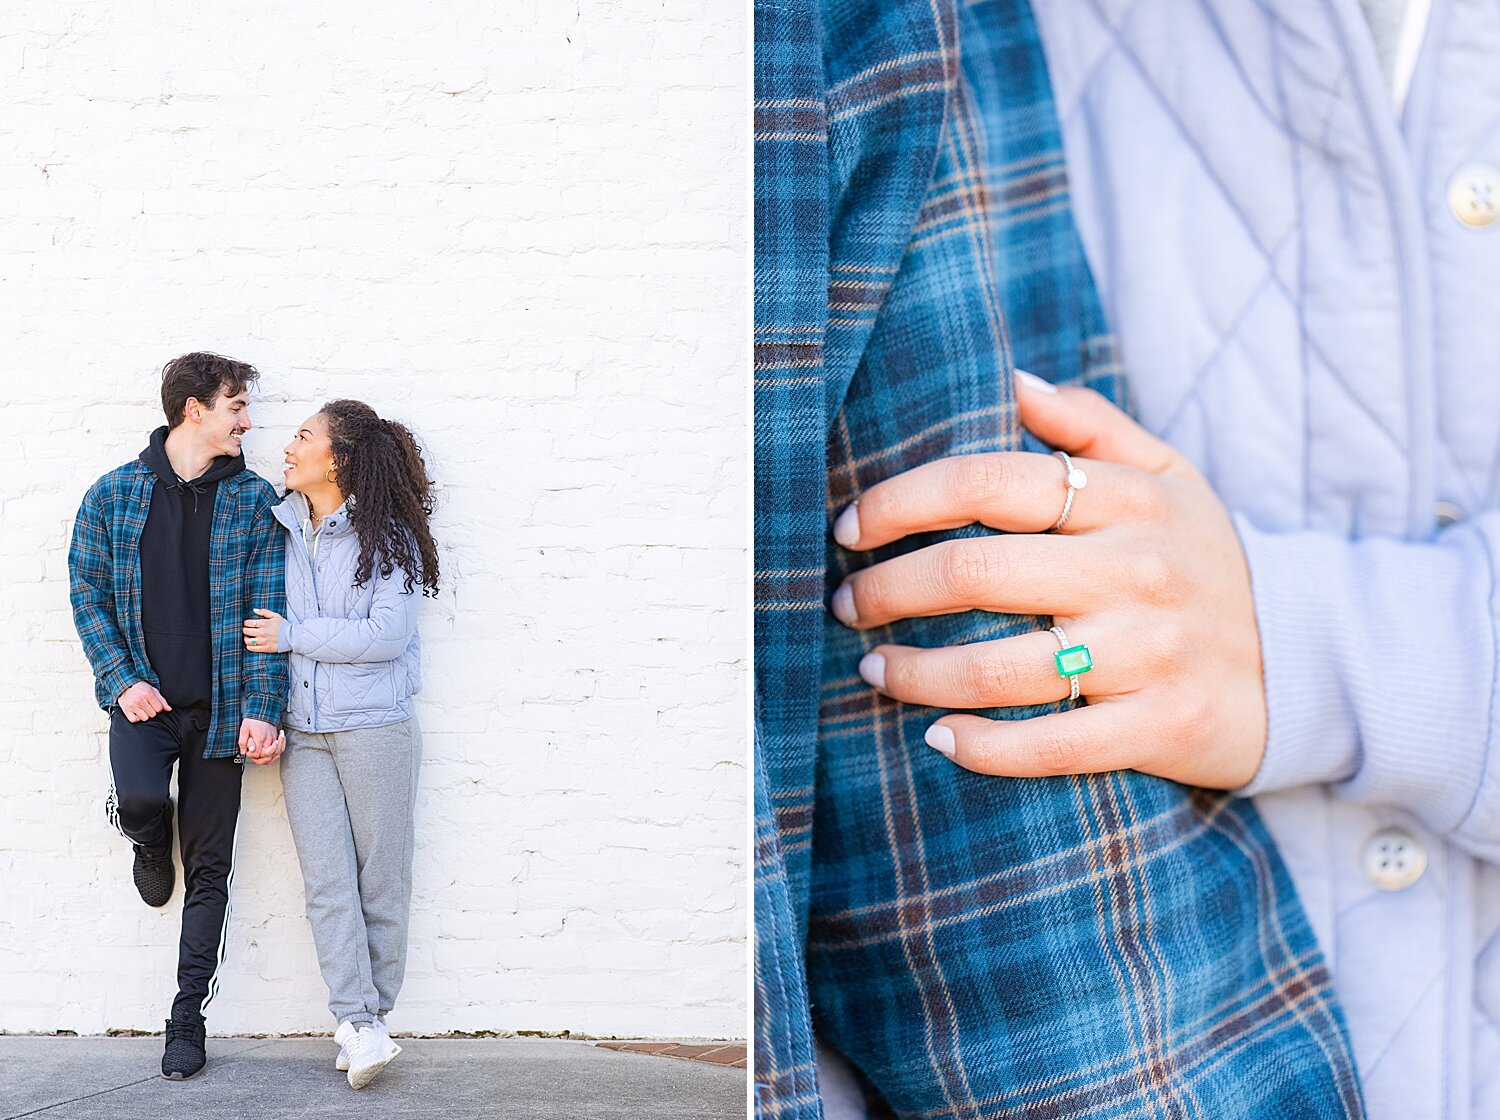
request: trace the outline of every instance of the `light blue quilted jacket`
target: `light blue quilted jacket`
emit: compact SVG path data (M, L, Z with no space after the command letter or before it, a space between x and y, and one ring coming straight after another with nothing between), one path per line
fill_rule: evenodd
M284 724L291 730L322 733L386 725L411 718L413 697L420 689L420 648L417 624L420 593L404 591L405 575L398 567L386 580L374 575L363 588L353 585L359 552L358 537L344 507L325 518L316 533L310 526L308 504L302 495L293 491L272 512L288 534L286 557L287 615L278 639L279 652L289 652L289 697Z
M1062 125L1076 217L1141 420L1193 459L1234 513L1251 572L1266 672L1270 730L1266 761L1251 791L1278 842L1335 974L1372 1120L1497 1120L1500 1116L1500 397L1500 6L1492 0L1433 0L1402 116L1397 113L1358 0L1052 0L1035 4ZM1379 843L1393 829L1421 859L1387 865Z

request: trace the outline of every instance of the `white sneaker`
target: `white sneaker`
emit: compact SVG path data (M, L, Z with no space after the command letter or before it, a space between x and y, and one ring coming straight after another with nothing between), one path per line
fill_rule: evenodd
M357 1032L356 1024L346 1021L339 1024L334 1036L334 1041L339 1044L340 1050L335 1062L335 1069L340 1072L347 1072L350 1066L348 1046Z
M348 1080L351 1088L358 1090L366 1086L401 1052L401 1048L385 1032L368 1025L362 1025L345 1045L349 1061Z
M333 1039L340 1044L340 1050L335 1062L335 1067L338 1072L347 1072L350 1067L348 1044L357 1032L355 1024L346 1021L340 1025ZM373 1028L388 1038L389 1034L388 1026L383 1018L377 1017L374 1021Z

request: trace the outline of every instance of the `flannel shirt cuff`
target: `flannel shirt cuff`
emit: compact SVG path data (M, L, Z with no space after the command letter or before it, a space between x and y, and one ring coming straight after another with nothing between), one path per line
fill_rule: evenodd
M245 694L243 719L255 719L274 725L280 724L285 702L282 698L266 694L250 692Z
M117 703L120 696L125 690L143 679L136 671L133 665L128 660L117 669L106 674L102 679L103 687L110 699L110 705Z

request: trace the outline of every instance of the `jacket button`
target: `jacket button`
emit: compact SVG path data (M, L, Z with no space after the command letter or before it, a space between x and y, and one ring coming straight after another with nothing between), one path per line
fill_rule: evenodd
M1455 503L1444 501L1438 501L1435 505L1435 520L1439 529L1463 521L1466 515L1463 509Z
M1398 891L1408 888L1419 880L1427 867L1427 855L1421 842L1411 833L1403 829L1391 827L1379 830L1366 841L1361 861L1364 874L1370 882L1382 891Z
M1466 226L1477 228L1490 227L1500 216L1500 172L1490 165L1475 163L1460 168L1449 182L1448 202L1455 217Z
M309 682L306 681L302 682L305 688L308 687L308 683Z

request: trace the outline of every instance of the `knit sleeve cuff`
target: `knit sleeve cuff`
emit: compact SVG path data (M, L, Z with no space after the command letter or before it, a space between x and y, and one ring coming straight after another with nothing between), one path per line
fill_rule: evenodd
M1310 784L1337 782L1349 778L1358 767L1359 753L1353 713L1340 686L1337 665L1337 608L1318 572L1337 568L1335 553L1345 545L1339 538L1310 533L1269 533L1258 530L1241 515L1234 516L1250 572L1261 647L1267 706L1267 744L1261 766L1251 782L1235 792L1243 797Z
M1478 518L1445 530L1430 542L1374 534L1356 539L1316 531L1266 532L1239 516L1235 521L1249 566L1260 634L1268 717L1267 750L1258 774L1238 793L1249 795L1313 783L1332 783L1338 796L1360 804L1393 806L1413 812L1432 828L1480 852L1500 843L1500 785L1488 764L1496 689L1495 589L1488 536L1500 523Z

